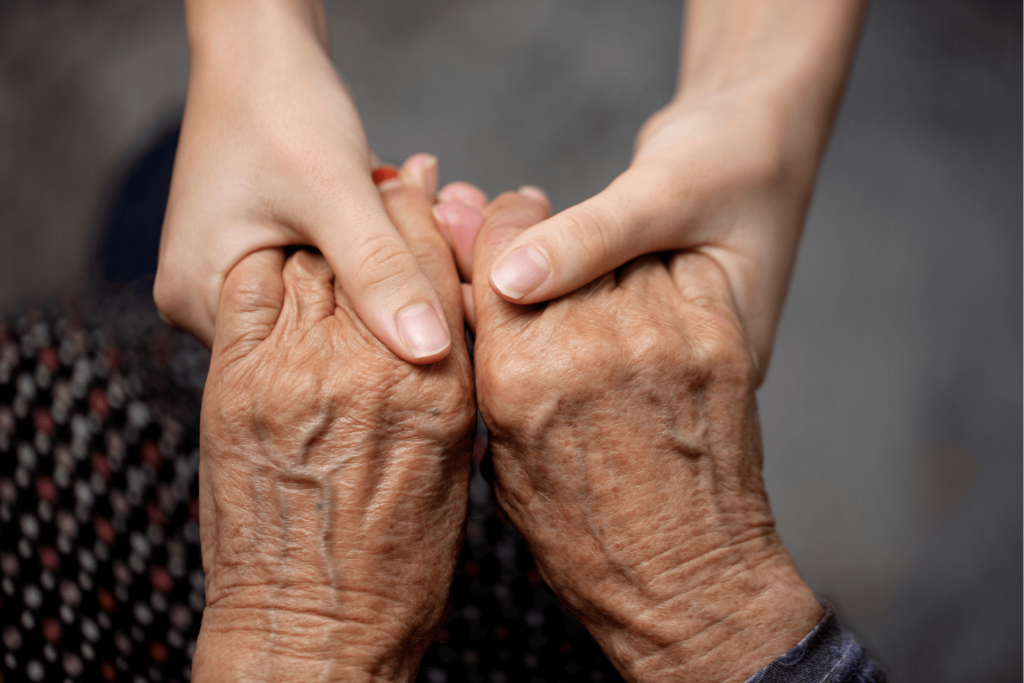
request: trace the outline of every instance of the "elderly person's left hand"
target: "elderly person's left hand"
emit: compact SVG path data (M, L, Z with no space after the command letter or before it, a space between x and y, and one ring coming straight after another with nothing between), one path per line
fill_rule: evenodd
M322 256L301 250L287 258L278 249L253 253L232 270L223 289L201 424L200 519L207 602L194 660L193 681L411 680L443 614L460 547L467 504L471 441L475 412L471 367L464 339L459 281L448 248L433 228L429 198L408 165L401 171L402 186L383 192L388 212L441 296L454 349L444 360L429 366L412 365L396 357L363 325Z
M485 276L494 259L527 228L547 217L551 209L535 189L500 196L486 208L473 259L476 334L475 357L479 407L490 432L497 498L502 509L527 542L542 575L569 610L580 619L628 681L743 681L797 644L815 625L823 613L811 590L804 584L776 531L761 477L761 447L755 397L756 376L750 341L741 326L727 276L713 257L700 251L639 259L574 293L541 306L517 306L495 295Z

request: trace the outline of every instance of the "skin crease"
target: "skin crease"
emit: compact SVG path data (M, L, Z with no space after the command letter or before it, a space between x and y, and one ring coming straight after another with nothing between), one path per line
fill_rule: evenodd
M545 579L629 681L742 681L797 643L821 617L820 607L776 535L763 484L751 353L737 318L728 280L712 257L693 252L639 260L570 296L542 306L520 307L499 299L480 276L508 241L549 214L547 202L534 187L487 204L480 233L469 223L455 227L475 239L476 382L481 411L490 430L498 503L528 543ZM208 602L192 671L196 681L411 680L444 612L465 516L473 402L467 354L461 343L443 363L416 367L397 360L361 326L321 256L300 251L289 258L272 249L247 258L228 278L203 412L200 517ZM431 222L421 163L412 158L402 169L403 186L384 192L385 205L440 291L456 330L459 293L453 260ZM463 187L473 205L485 200L479 190Z
M200 526L207 601L193 665L193 681L266 681L411 680L445 613L450 585L461 544L467 505L472 435L475 423L472 372L462 333L461 295L454 263L430 216L430 202L412 163L405 166L402 186L385 192L387 208L439 292L456 342L446 360L427 366L411 365L392 355L362 323L322 256L302 250L286 258L279 249L252 253L231 271L224 288L201 420Z
M395 317L406 307L427 304L443 319L440 298L410 249L388 217L370 175L371 153L351 95L337 74L327 52L326 26L320 2L189 0L185 3L191 55L188 93L161 240L153 298L165 319L211 345L221 290L227 273L247 255L262 249L292 245L314 245L324 254L363 324L396 355L410 362L427 363L444 358L451 346L418 355L402 337Z
M679 91L641 130L632 166L604 192L550 220L545 202L508 194L485 209L474 199L454 198L487 227L474 255L465 213L448 207L446 234L464 278L473 280L471 320L478 318L477 392L492 435L500 504L528 542L546 579L629 680L741 681L798 642L821 614L776 534L760 477L761 451L753 390L763 378L813 181L853 50L863 1L688 2ZM209 602L194 664L196 680L409 680L443 611L464 519L473 392L451 259L429 229L429 184L408 182L383 202L369 179L370 153L350 94L330 64L322 6L317 0L185 0L193 69L153 295L164 317L215 347L204 409L201 522ZM527 242L544 252L555 275L515 306L502 301L487 281L498 258ZM453 343L433 356L414 359L396 332L394 314L417 302L443 313ZM287 261L272 247L316 245L333 268L304 251ZM682 255L623 264L642 254L677 250Z
M495 295L484 275L496 256L523 230L551 214L546 202L521 194L504 194L487 207L474 253L475 365L479 409L490 431L497 497L502 510L527 542L543 576L567 608L585 625L628 681L742 681L797 644L821 618L822 609L800 577L776 532L761 478L761 444L755 397L755 365L725 272L712 256L694 251L639 259L573 294L541 306L513 306Z
M529 243L551 263L551 276L519 301L531 304L568 294L640 255L682 249L713 249L731 282L740 319L754 349L758 380L763 379L813 182L855 46L864 0L732 0L690 0L687 4L678 89L671 102L643 126L631 166L604 191L524 233L505 253ZM185 0L192 63L184 122L164 229L154 295L163 317L211 344L221 285L228 271L248 253L275 246L312 244L324 253L365 325L398 356L421 364L442 358L448 349L416 358L398 334L394 315L406 305L428 303L441 313L435 292L384 215L368 176L371 157L355 104L329 59L326 23L321 0Z
M493 270L487 273L496 292L511 302L536 303L568 294L640 255L686 249L712 250L730 282L739 319L753 347L758 381L763 380L814 181L856 43L864 3L860 0L840 0L825 3L802 0L693 0L687 2L678 89L671 102L649 119L638 134L632 164L601 193L526 230L506 246L498 261L527 245L541 253L551 268L546 279L519 299L501 294Z

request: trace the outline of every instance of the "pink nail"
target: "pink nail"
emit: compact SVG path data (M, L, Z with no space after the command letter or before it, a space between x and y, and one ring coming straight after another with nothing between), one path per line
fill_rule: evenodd
M519 300L537 288L548 278L550 271L547 261L539 251L530 246L525 246L514 251L499 262L492 270L491 279L497 289L503 294L510 298Z
M480 210L487 204L486 198L480 190L466 183L457 181L448 184L438 193L438 198L442 201L453 202Z
M434 308L427 304L421 303L411 305L400 311L396 317L396 321L399 332L414 358L423 358L439 353L449 346L450 340L447 332Z
M522 195L535 199L544 203L549 203L549 200L546 194L541 188L535 186L525 185L518 188L517 192Z

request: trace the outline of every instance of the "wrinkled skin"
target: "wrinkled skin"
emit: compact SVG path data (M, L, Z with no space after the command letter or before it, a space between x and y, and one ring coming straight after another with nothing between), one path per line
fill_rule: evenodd
M797 573L776 532L760 474L762 455L754 390L756 379L751 347L739 322L726 276L713 258L699 251L637 260L575 293L542 306L516 306L497 297L485 277L491 263L521 231L550 215L545 201L510 193L489 204L473 256L476 339L475 354L478 406L489 429L498 503L526 540L547 583L594 636L628 681L742 681L793 646L815 626L822 609Z
M426 193L408 185L385 193L385 205L440 294L453 337L453 351L443 361L427 366L410 365L393 355L361 322L322 255L301 250L287 258L278 250L261 251L246 258L231 271L223 290L201 424L200 521L207 603L194 662L194 681L411 680L443 614L462 538L467 503L471 440L475 414L471 368L462 333L462 310L458 279L448 248L434 230Z

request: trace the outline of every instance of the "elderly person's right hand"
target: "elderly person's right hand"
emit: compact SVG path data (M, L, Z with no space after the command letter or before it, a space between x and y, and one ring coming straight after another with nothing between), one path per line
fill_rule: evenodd
M303 250L286 258L280 250L265 250L244 258L230 273L223 288L201 422L200 525L207 600L193 666L193 681L310 681L411 680L444 612L461 542L466 511L475 407L470 363L462 331L462 301L455 267L442 238L434 230L428 193L407 166L402 171L403 186L384 191L384 204L440 296L452 335L453 350L443 361L427 366L409 364L388 350L362 321L323 257Z
M740 324L726 274L712 257L700 251L640 259L572 294L544 305L518 306L497 297L485 276L495 260L522 231L549 216L548 204L532 189L499 197L486 208L473 259L476 321L475 363L479 409L490 431L496 494L502 509L527 542L542 575L565 605L584 624L628 681L743 681L797 644L816 624L823 611L809 588L804 584L776 532L761 477L761 445L754 393L756 378L751 346Z

